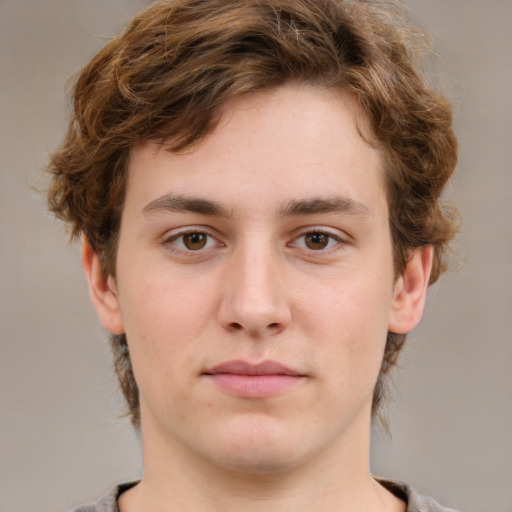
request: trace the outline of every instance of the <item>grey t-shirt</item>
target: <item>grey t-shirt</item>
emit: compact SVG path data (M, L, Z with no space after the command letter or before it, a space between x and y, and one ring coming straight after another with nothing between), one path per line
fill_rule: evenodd
M379 479L379 482L395 495L407 503L407 512L454 512L456 511L441 506L433 499L419 495L414 489L403 483ZM137 482L133 482L115 486L106 494L93 504L81 506L72 510L71 512L119 512L117 501L120 495L125 491L137 484Z

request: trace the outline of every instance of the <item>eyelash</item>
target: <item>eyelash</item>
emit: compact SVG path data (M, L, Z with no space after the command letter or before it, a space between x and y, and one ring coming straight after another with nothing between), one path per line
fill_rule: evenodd
M310 235L325 235L328 239L328 246L324 248L320 248L315 250L307 247L300 247L298 248L311 253L315 254L330 253L342 249L348 242L340 236L333 233L321 227L313 227L301 233L296 237L287 245L292 246L297 246L296 244L297 240L302 239ZM335 247L339 245L341 247Z
M210 245L212 240L216 242L216 245L222 245L217 239L205 230L197 229L189 229L170 235L164 240L164 244L173 251L178 251L184 254L192 256L196 253L204 252L205 249L209 249L213 246ZM184 246L184 236L202 235L206 237L205 246L195 249L191 249ZM182 243L182 248L176 242L181 239Z
M313 254L331 253L341 249L348 243L345 239L321 227L313 227L299 234L286 244L289 247L296 247L301 250L308 253ZM215 246L224 246L213 235L202 229L188 229L171 235L165 238L163 243L172 251L179 252L184 255L191 257L201 254ZM322 248L314 249L306 247L301 247L297 245L297 241L309 235L325 235L328 239L327 246ZM206 237L205 245L196 249L192 249L184 245L184 236L202 235ZM176 243L181 239L181 244Z

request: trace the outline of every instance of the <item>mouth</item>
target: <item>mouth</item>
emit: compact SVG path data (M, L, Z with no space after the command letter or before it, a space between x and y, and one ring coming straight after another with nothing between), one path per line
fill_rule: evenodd
M220 390L225 393L239 398L254 399L268 398L282 394L305 380L305 375L278 362L269 360L256 364L249 363L241 360L235 360L222 363L207 370L202 374Z

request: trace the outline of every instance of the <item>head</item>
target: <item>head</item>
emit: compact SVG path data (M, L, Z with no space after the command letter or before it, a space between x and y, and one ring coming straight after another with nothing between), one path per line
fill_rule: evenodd
M387 202L395 279L400 278L415 248L433 247L433 260L430 284L434 283L446 268L445 251L455 232L455 218L441 206L440 196L456 165L456 142L451 125L451 110L448 102L429 87L421 71L417 32L406 23L400 10L390 5L386 12L368 2L329 0L168 0L157 2L135 17L124 31L112 41L80 72L74 90L74 107L68 132L60 149L53 154L48 170L54 175L49 194L50 209L71 224L73 236L83 235L100 258L104 274L116 278L118 243L128 177L128 164L134 149L144 143L159 144L176 155L199 147L217 127L224 106L244 95L273 90L293 83L343 93L352 99L361 114L358 127L364 140L379 152L383 164L384 186ZM111 339L116 371L134 423L139 421L139 397L125 334L115 334ZM405 341L405 333L388 332L382 363L373 396L373 412L377 412L385 396L386 380Z

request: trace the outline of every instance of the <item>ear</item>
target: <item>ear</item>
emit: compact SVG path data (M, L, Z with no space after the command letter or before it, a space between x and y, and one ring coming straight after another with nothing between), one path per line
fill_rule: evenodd
M423 314L432 266L433 260L433 248L429 246L417 248L413 251L411 256L402 275L397 280L394 287L391 313L388 328L389 332L404 334L409 332L417 326L420 321Z
M124 333L124 326L122 320L117 290L115 281L113 277L104 273L99 256L85 237L83 237L82 246L82 264L87 280L91 299L102 324L105 328L113 334L120 334Z

